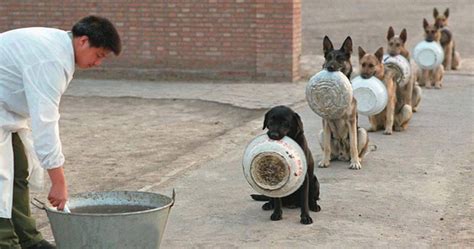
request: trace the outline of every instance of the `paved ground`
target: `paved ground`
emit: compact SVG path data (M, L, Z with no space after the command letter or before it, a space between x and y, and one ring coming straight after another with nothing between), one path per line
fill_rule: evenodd
M447 1L437 1L436 8L450 7L464 65L460 71L446 73L443 90L424 90L421 106L406 132L385 136L380 133L370 133L371 140L379 149L368 155L360 171L349 170L346 162L334 162L330 168L315 171L321 183L321 213L312 213L314 224L307 226L299 224L298 210L284 209L283 220L276 222L269 221L270 213L260 209L261 203L250 200L249 195L254 192L243 177L241 166L242 153L247 143L262 131L263 113L276 104L290 105L302 116L309 145L317 162L322 157L316 136L321 126L321 119L307 107L304 97L305 80L298 83L261 84L257 83L202 83L114 81L75 79L71 84L61 104L61 134L67 161L66 170L71 194L86 191L115 190L140 190L170 194L173 188L177 191L176 205L172 209L162 244L163 248L443 248L474 248L474 203L472 186L474 158L474 110L473 101L474 71L472 43L473 2L465 0L451 4ZM325 34L330 35L337 47L347 35L353 36L356 46L361 45L370 52L383 45L388 25L393 25L398 33L403 26L408 28L410 45L418 41L411 34L421 30L422 17L431 18L432 5L426 1L366 1L351 5L343 1L316 1L304 0L303 5L303 47L302 68L308 76L321 68L321 41ZM35 208L34 213L39 219L38 225L48 239L52 238L47 217ZM367 117L360 116L362 127L368 127ZM46 192L34 196L46 196Z

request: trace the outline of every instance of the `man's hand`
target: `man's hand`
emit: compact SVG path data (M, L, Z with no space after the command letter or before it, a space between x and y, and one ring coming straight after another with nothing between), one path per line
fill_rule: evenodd
M53 207L57 207L58 210L63 210L66 203L68 199L68 195L67 186L65 178L64 171L63 167L59 167L57 168L47 170L51 180L52 185L48 196L49 203L50 202L51 203Z

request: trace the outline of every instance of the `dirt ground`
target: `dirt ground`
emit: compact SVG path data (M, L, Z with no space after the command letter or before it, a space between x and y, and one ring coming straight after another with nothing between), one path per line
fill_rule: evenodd
M329 169L315 169L321 183L321 213L311 213L315 223L309 226L300 226L298 210L284 210L284 219L278 223L269 221L270 213L262 211L259 203L251 201L248 196L253 191L244 180L241 170L241 155L247 142L261 132L261 121L266 108L241 107L227 103L169 97L156 99L135 97L78 96L70 91L61 102L61 135L66 161L66 173L71 194L88 191L125 190L139 190L169 193L173 187L178 190L178 201L171 213L162 248L409 248L474 248L472 167L474 163L474 123L473 91L474 81L473 16L474 2L469 0L455 1L383 1L303 0L303 44L302 69L307 76L321 69L322 39L327 34L338 47L348 34L353 38L355 50L359 45L372 52L384 45L387 28L392 25L398 34L403 27L408 29L409 47L413 46L421 38L422 18L432 19L432 7L443 10L449 6L458 46L464 65L460 71L447 73L443 90L424 90L419 113L415 114L408 131L388 136L377 133L370 134L371 140L379 149L369 155L360 171L347 170L349 164L335 161ZM302 116L309 143L317 162L322 155L315 136L321 127L321 119L303 103L304 79L293 89L302 93L299 99L295 99L293 106ZM40 228L47 239L52 239L49 223L41 210L33 209ZM368 127L367 119L361 116L361 127ZM45 197L45 192L33 196ZM265 89L267 96L273 90Z

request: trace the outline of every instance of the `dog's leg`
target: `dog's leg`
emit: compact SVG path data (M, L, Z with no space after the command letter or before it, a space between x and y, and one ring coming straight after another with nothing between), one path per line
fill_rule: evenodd
M374 132L378 130L378 120L376 116L374 114L373 116L369 116L369 122L371 127L368 130L368 132Z
M453 57L452 52L453 48L453 44L454 43L450 42L445 46L444 51L445 58L443 64L445 70L451 70L452 66L452 61Z
M270 210L274 209L274 199L272 198L271 200L262 205L262 209L265 210Z
M431 87L430 72L430 70L422 69L422 75L421 77L423 84L419 84L422 85L423 85L428 89L432 88Z
M385 115L387 115L385 119L385 130L383 133L383 134L388 135L392 135L392 130L395 113L395 104L396 100L397 100L395 95L396 93L394 92L393 94L389 95L390 97L387 104Z
M414 85L413 90L412 99L411 104L412 102L412 110L413 112L417 112L417 109L419 104L421 100L421 96L422 92L421 87L417 86L419 85Z
M321 161L318 164L319 167L324 168L329 167L330 163L331 153L331 133L329 125L327 121L323 119L323 124L322 137L322 141L321 148L323 152L323 157Z
M361 165L359 157L358 145L357 132L357 126L356 117L354 114L350 119L346 121L346 125L349 127L350 151L351 162L350 165L350 169L361 169Z
M314 222L313 221L309 214L309 187L309 176L307 173L305 179L303 183L303 188L301 192L300 190L301 198L300 196L301 204L300 202L301 208L300 223L305 224L311 224Z
M314 212L319 212L321 209L317 202L319 200L320 190L320 185L318 180L316 176L313 173L312 180L310 180L309 191L309 209Z
M362 162L363 158L367 152L369 140L367 131L363 128L361 128L361 127L357 129L357 145L360 162Z
M443 76L444 72L444 69L442 65L440 65L435 69L433 73L433 77L435 89L441 89L442 85Z
M416 65L412 67L416 69L416 70L413 71L417 73L416 74L414 77L416 78L415 81L417 81L419 86L422 87L426 86L425 85L425 82L423 78L423 70L417 68Z
M281 198L273 198L274 206L274 210L271 216L271 220L275 221L283 219L282 218L282 203Z
M453 50L452 55L453 53L452 68L453 70L457 70L460 67L461 61L460 55L458 51L456 51L454 41L453 42Z
M407 129L409 120L410 120L413 114L411 106L407 104L405 104L401 109L399 113L395 115L395 131L399 132L404 130Z

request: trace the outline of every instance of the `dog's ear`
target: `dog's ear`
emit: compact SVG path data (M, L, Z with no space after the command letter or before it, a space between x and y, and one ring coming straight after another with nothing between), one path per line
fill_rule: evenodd
M434 7L433 12L433 17L436 19L439 15L439 13L436 7L435 9Z
M297 113L294 113L293 115L293 119L295 123L295 137L296 137L303 133L304 129L303 130L303 125L302 121L300 117Z
M449 8L447 8L444 13L445 18L448 18L449 16Z
M428 21L427 21L425 17L423 20L423 28L426 29L429 25Z
M359 56L359 60L363 58L362 57L367 53L363 50L363 48L359 46L358 49Z
M406 43L407 39L407 30L404 28L401 32L399 36L403 42L404 43Z
M341 50L343 50L348 54L352 54L352 46L353 46L351 37L349 35L344 41L341 47Z
M393 30L392 26L390 26L387 33L387 40L389 40L395 36L394 29Z
M382 63L383 57L383 47L380 47L375 53L374 55L376 56L378 60Z
M326 54L334 50L333 44L332 43L328 36L325 36L323 40L323 49L325 57L326 55Z
M264 119L262 131L263 130L266 128L267 128L267 126L270 114L271 111L269 111L265 114Z

